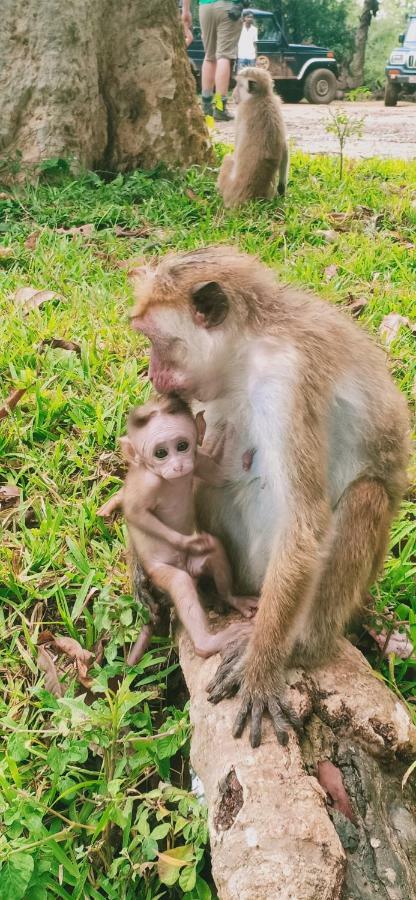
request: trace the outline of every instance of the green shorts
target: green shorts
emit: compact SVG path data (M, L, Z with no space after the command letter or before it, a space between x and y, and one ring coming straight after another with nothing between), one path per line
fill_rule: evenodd
M216 0L216 2L199 5L199 14L203 43L205 54L205 59L212 61L222 58L233 60L237 58L237 50L242 24L242 19L234 20L229 18L228 12L233 6L231 0Z

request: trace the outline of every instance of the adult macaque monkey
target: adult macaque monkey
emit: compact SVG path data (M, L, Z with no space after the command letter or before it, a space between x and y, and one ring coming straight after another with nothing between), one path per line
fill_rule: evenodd
M314 666L335 652L337 639L361 603L383 560L390 525L406 483L405 469L408 457L408 419L405 402L388 374L383 354L363 331L339 311L311 295L277 284L273 274L253 258L222 246L166 257L136 285L136 305L132 316L133 326L148 336L152 344L149 377L159 392L175 392L203 403L208 437L226 422L234 426L227 482L222 488L201 485L198 497L199 525L222 539L233 567L239 592L261 594L252 637L240 641L224 658L208 690L214 703L241 688L241 708L233 732L241 735L246 719L251 717L251 744L260 744L262 714L268 709L280 743L287 743L285 716L291 717L285 689L285 669L295 662ZM255 451L247 469L240 464L247 447Z
M230 566L220 541L208 533L196 533L194 493L194 476L214 485L223 483L222 472L215 459L199 450L198 444L202 443L205 425L202 412L194 418L187 403L177 396L151 401L134 409L129 416L127 437L121 438L122 448L129 467L122 491L123 510L134 550L151 582L172 598L178 617L194 642L196 654L207 657L221 650L235 638L247 636L249 623L235 623L215 634L211 633L197 593L196 580L200 575L211 575L221 598L248 619L255 614L258 598L233 596Z
M235 207L251 199L260 198L272 199L276 193L276 181L278 193L284 195L288 179L289 161L289 153L285 127L281 111L280 101L273 91L273 81L268 71L257 68L249 67L239 71L234 96L238 104L236 119L235 153L224 158L218 178L218 188L223 197L225 207Z

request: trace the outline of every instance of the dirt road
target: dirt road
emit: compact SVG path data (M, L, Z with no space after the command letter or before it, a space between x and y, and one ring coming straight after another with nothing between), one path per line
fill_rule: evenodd
M400 102L396 108L385 108L382 101L358 102L333 102L330 107L315 105L303 101L298 104L283 104L284 116L292 145L310 153L332 153L337 151L338 145L335 136L326 132L325 127L330 118L328 109L346 111L350 117L364 118L363 137L349 139L346 148L346 155L354 158L377 156L407 159L416 159L416 103ZM234 142L234 123L222 123L215 126L214 139L229 143Z

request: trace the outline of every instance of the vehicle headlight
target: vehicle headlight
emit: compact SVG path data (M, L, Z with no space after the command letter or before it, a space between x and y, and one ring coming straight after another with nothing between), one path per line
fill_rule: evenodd
M402 64L405 62L406 58L406 54L403 52L393 52L390 57L390 64L396 65L398 64Z

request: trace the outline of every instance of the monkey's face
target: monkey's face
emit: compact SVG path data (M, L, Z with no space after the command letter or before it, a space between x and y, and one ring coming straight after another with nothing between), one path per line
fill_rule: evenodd
M190 303L177 306L166 304L154 304L141 315L132 317L133 327L143 332L151 342L151 354L149 370L149 377L158 393L176 393L187 399L195 399L205 402L216 399L223 391L225 372L233 360L230 356L231 344L231 331L228 321L229 304L227 296L217 282L204 282L194 285L191 290Z
M270 75L267 71L252 67L247 67L241 71L237 77L236 84L233 94L233 98L237 104L272 93L273 85Z
M169 481L192 474L194 470L197 442L197 430L194 420L189 416L182 414L173 415L161 413L150 418L146 425L139 428L129 430L129 438L136 452L148 468L164 479Z

